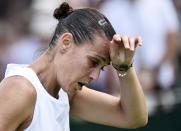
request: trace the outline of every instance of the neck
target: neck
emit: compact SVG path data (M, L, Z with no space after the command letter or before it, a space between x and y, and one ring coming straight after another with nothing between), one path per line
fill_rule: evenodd
M50 58L51 56L46 53L45 53L41 55L34 63L30 65L30 69L31 68L34 70L43 86L44 86L45 90L52 96L56 98L58 98L58 93L60 89L61 86L58 83L56 77L56 73L53 67L54 67L53 64L52 59Z

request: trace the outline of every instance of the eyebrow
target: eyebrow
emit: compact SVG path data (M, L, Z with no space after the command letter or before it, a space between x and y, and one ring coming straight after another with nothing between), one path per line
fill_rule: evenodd
M110 64L110 60L108 60L104 57L99 55L94 55L97 57L102 60L104 60L102 61L109 65Z

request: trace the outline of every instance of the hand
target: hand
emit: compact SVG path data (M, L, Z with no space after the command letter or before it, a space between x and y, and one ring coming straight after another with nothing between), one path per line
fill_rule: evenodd
M112 42L111 40L110 51L110 56L111 60L114 65L131 65L133 60L133 57L137 47L141 46L142 44L142 38L140 37L136 37L136 38L125 36L121 36L117 34L116 33L113 37Z

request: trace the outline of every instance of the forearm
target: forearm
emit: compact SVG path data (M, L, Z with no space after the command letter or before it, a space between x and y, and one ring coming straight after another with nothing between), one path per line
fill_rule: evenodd
M122 77L119 77L121 85L120 92L121 97L120 99L120 103L126 116L127 120L134 123L136 127L136 124L144 123L145 124L147 122L148 116L147 108L145 100L143 91L136 74L134 67L133 67L129 69L126 76Z

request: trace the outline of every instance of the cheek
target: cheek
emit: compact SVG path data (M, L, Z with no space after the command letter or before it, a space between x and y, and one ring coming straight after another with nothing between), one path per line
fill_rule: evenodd
M79 79L85 76L85 74L86 76L89 68L88 62L82 58L78 57L80 58L77 58L71 61L73 62L69 63L68 67L69 66L68 68L67 66L67 75L69 76L68 78L72 81L77 81L77 79Z
M76 69L75 69L79 76L80 77L84 77L88 76L91 69L91 67L89 61L86 59L80 59L79 64L77 62L77 66Z

